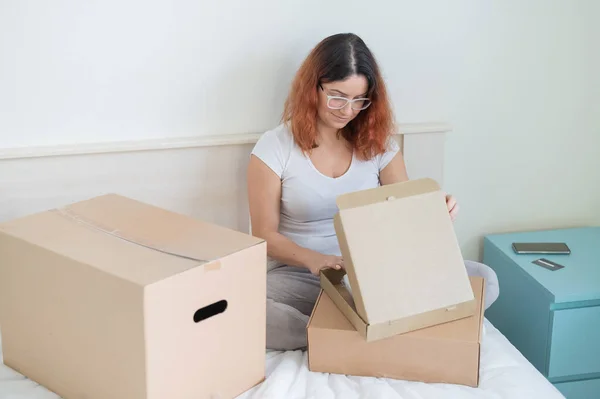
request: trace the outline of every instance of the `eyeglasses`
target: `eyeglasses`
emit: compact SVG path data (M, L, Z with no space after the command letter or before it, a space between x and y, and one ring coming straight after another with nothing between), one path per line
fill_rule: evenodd
M348 103L350 103L353 110L363 110L367 108L371 105L371 100L367 98L359 98L350 100L344 97L334 96L327 95L327 104L328 108L333 109L341 109L345 108Z
M327 104L328 108L333 109L344 109L349 102L353 110L363 110L367 108L371 105L371 100L368 98L359 98L351 100L344 97L336 96L331 96L326 94L327 98ZM319 87L324 93L325 91L320 83Z

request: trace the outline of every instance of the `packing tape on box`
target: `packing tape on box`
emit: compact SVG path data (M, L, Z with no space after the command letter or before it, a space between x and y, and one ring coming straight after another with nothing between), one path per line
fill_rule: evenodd
M219 270L221 269L221 262L217 261L213 261L215 262L208 263L204 265L204 271L209 271L207 272Z
M204 269L208 271L220 269L220 262L215 262L212 260L202 259L180 253L176 253L160 247L153 243L147 242L141 239L127 236L121 231L103 225L96 221L88 219L65 207L52 210L52 212L56 212L59 215L96 230L131 243L150 249L174 256L195 261L202 262L211 263L208 268Z

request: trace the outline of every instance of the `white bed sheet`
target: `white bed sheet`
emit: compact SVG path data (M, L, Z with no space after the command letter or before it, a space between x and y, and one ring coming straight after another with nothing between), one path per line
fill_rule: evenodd
M480 383L479 388L447 384L431 384L379 378L359 377L309 372L307 365L307 353L299 351L279 352L267 352L266 381L243 394L238 399L364 399L498 399L502 398L519 399L559 399L565 397L539 373L521 354L489 321L485 320L481 354ZM56 395L0 363L0 399L59 399Z

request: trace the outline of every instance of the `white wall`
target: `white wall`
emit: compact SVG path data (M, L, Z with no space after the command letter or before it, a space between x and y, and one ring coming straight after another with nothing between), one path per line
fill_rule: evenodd
M457 19L468 22L470 16L443 1L401 4L391 1L375 1L367 8L364 1L222 0L217 1L169 0L113 0L95 1L57 0L50 2L39 0L13 0L0 3L0 95L0 147L5 147L113 140L241 133L263 131L278 122L289 84L299 64L313 46L325 36L342 31L353 31L363 36L381 60L403 122L418 122L439 120L447 116L443 85L453 76L446 67L455 55Z
M358 1L225 0L216 2L151 0L105 1L9 1L0 2L0 148L189 136L259 132L276 125L292 75L310 48L326 35L344 30L359 33L373 49L383 68L400 123L445 121L455 126L446 143L446 187L459 198L463 210L456 226L466 257L477 257L482 233L600 223L600 196L599 127L598 54L599 28L591 24L600 14L596 0L563 1L553 0ZM533 187L537 181L543 189Z
M600 2L591 1L507 1L483 2L464 40L458 49L464 56L451 84L452 100L447 104L455 130L447 140L446 187L458 196L463 207L462 214L456 226L465 254L476 258L481 252L481 236L486 233L600 224L600 62L600 32L597 21L600 16Z

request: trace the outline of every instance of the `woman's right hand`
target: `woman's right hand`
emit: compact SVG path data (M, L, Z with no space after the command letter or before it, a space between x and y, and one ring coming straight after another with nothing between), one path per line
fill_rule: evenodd
M344 268L343 260L342 257L331 255L326 255L315 252L310 256L305 265L313 275L319 275L321 270L329 268L339 270Z

